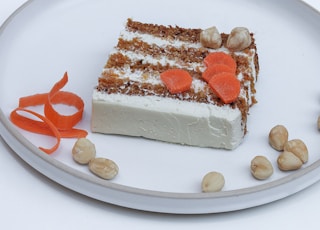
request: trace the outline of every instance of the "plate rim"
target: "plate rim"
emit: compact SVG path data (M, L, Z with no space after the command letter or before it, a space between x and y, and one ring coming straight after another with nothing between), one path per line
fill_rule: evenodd
M133 187L119 184L104 180L94 176L89 175L70 167L42 152L18 131L8 119L0 107L0 135L14 152L34 169L59 184L76 192L104 202L139 210L165 213L182 214L195 214L216 213L230 211L234 211L266 204L283 198L298 192L320 180L320 159L305 167L295 172L291 172L289 175L276 180L250 187L224 191L216 193L192 193L170 192L157 191ZM259 197L271 190L277 190L285 185L290 186L296 180L303 180L306 176L313 179L309 180L287 193L280 193L275 196L260 200L256 200L250 204L245 205L240 202L238 204L225 207L219 207L203 208L197 209L195 208L187 209L183 204L186 200L191 202L198 201L215 203L219 203L219 199L242 199L250 194L254 194ZM56 170L65 175L69 175L70 177L83 182L89 187L109 190L109 192L118 192L137 198L145 197L154 203L146 205L138 202L134 202L128 205L131 201L127 198L122 201L118 199L101 199L98 194L81 191L74 185L60 180L50 172L43 172L39 163L40 161L52 166L52 170ZM34 2L34 0L28 0L11 14L0 27L0 37L5 31L5 29L16 16ZM182 207L165 206L159 207L151 207L155 204L161 204L163 200L176 201L172 204L179 203ZM314 10L319 14L320 12L308 4L300 0L295 0ZM38 165L35 165L37 160L34 159L38 158Z

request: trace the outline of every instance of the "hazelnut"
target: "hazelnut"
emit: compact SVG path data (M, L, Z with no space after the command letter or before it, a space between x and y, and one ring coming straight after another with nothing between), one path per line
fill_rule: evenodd
M303 141L299 139L294 139L285 143L284 148L285 151L291 152L297 156L302 162L302 163L306 163L308 160L308 151L307 147Z
M217 172L208 172L204 177L202 181L202 191L205 192L216 192L221 191L225 183L224 177L221 173Z
M251 172L253 176L257 179L262 180L269 178L273 173L273 167L271 163L266 157L262 156L255 156L251 162Z
M252 41L250 33L248 29L244 27L237 27L233 29L228 37L226 45L226 47L232 51L240 51L244 49L249 47L251 45Z
M89 140L85 138L79 138L75 143L72 149L72 154L73 158L77 163L82 164L88 164L91 159L95 157L96 153L95 145Z
M279 156L277 160L278 166L280 170L285 171L296 170L300 168L301 168L302 164L303 164L301 160L294 154L292 152L284 151Z
M200 34L200 41L203 46L207 48L217 49L221 47L222 39L220 34L216 27L212 27L202 31Z
M288 132L286 128L282 125L277 125L271 129L269 133L269 142L271 146L275 149L279 151L282 151L284 147L284 145L288 140Z
M93 158L89 163L89 167L90 171L101 178L109 180L114 178L118 173L119 169L116 163L113 161L109 159L103 158Z

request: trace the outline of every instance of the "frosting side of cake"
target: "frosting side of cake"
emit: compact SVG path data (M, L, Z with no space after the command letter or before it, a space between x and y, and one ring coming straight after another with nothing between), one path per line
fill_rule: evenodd
M217 49L204 48L199 41L200 29L186 29L178 27L164 26L136 22L129 19L126 26L125 30L121 32L117 45L111 53L99 79L99 83L93 94L92 131L96 132L144 137L164 141L204 147L211 147L232 149L238 146L246 132L247 117L249 109L256 101L254 96L255 92L255 84L259 70L258 58L252 33L252 44L242 52L231 52L223 45ZM200 76L206 67L203 63L204 58L211 52L222 52L231 54L237 64L236 77L241 81L241 90L238 99L230 104L224 104L212 91L208 85ZM161 72L174 68L187 70L193 78L190 90L182 93L172 94L168 91L159 76ZM221 34L224 44L228 36L227 34Z
M93 96L94 105L93 122L93 129L97 132L136 136L139 136L162 141L192 145L203 147L210 147L232 149L239 145L243 136L241 114L239 110L231 108L227 106L221 107L209 104L184 101L179 101L169 98L164 98L160 99L154 96L128 96L121 94L113 94L107 95L95 90Z

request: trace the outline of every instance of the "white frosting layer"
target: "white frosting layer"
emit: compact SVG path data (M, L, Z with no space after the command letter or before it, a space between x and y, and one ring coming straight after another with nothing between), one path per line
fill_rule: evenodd
M196 48L197 49L202 47L203 46L199 43L184 42L184 41L175 40L161 39L163 38L153 36L149 34L144 34L125 30L121 32L120 36L122 39L127 40L129 41L135 39L133 38L138 38L141 40L150 44L155 44L160 47L171 46L178 48L182 48L180 47L185 46L192 48ZM228 49L222 48L225 50L227 50Z
M203 147L210 147L232 149L239 145L243 137L243 129L241 123L241 112L237 109L232 109L228 106L219 107L211 104L197 103L184 101L180 101L168 98L161 98L154 96L130 96L119 94L114 94L108 95L95 90L93 94L92 132L96 132L134 136L139 136L162 141L192 145Z

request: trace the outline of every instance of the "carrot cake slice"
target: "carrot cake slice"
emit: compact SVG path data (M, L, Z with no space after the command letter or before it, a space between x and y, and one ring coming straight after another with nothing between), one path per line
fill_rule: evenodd
M259 69L257 50L253 33L242 27L237 27L228 34L219 33L215 26L206 30L200 29L194 29L143 23L128 18L125 28L121 33L116 46L111 52L93 93L92 104L92 119L91 127L93 132L143 137L156 140L195 146L234 149L241 143L247 131L247 119L250 107L256 103L255 94L255 85ZM181 72L191 77L186 77L181 81L170 80L170 71L173 71L172 80L176 77L174 73L176 70L179 79ZM232 59L235 65L234 71L228 63L220 62L224 58L222 54ZM219 73L212 73L208 74L210 67L220 64ZM214 64L214 52L219 58ZM235 89L230 86L239 84L239 89ZM169 81L165 78L169 76ZM230 76L229 71L233 72ZM183 84L187 85L181 88Z

